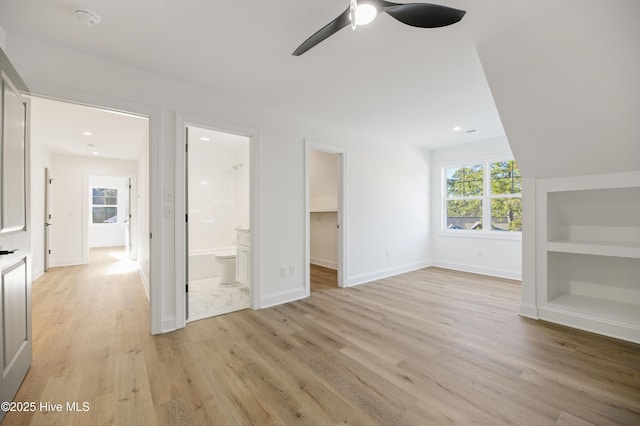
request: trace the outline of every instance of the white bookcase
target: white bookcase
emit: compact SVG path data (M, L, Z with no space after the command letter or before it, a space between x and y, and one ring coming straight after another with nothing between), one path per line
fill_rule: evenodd
M538 180L536 184L536 300L538 318L630 341L640 343L640 171L602 175Z

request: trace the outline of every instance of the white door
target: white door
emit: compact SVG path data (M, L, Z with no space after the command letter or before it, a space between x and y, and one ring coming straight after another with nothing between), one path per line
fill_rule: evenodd
M1 81L0 96L0 114L2 126L0 133L0 271L1 278L0 299L0 366L2 370L0 377L0 401L12 401L31 364L31 270L29 213L29 105L8 78L6 73L10 73L5 58L0 58ZM0 421L4 416L4 412L0 409Z

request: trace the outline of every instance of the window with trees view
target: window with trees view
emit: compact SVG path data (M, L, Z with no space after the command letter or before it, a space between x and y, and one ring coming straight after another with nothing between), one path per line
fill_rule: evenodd
M446 214L446 228L452 230L479 230L504 231L521 231L522 222L521 183L521 177L515 161L511 160L490 162L473 165L468 165L445 169L446 181L446 192L444 209ZM491 225L485 228L485 224Z
M92 223L117 223L117 189L105 188L92 188Z

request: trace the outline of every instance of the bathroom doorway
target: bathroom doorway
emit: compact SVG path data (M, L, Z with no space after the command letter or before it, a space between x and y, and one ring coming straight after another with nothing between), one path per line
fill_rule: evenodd
M344 254L344 177L345 153L341 148L307 142L306 156L307 204L307 261L308 266L306 287L308 295L312 291L341 287L345 287Z
M250 222L250 137L211 129L186 125L187 155L186 194L187 210L187 284L186 289L187 321L193 321L244 309L250 307L250 267L251 239L249 226Z

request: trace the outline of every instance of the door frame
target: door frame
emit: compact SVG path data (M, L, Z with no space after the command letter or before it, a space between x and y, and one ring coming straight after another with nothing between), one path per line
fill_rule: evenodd
M49 166L44 166L44 173L45 182L44 191L44 239L43 244L44 246L43 271L47 272L49 268L50 262L50 226L52 226L51 221L50 197L52 180Z
M260 262L260 243L259 214L260 209L259 162L259 135L257 129L201 116L178 112L176 118L175 170L173 195L175 199L174 229L175 269L175 319L176 329L185 328L187 315L186 308L186 295L185 288L187 276L187 260L188 256L186 215L187 211L187 194L186 133L187 126L199 127L248 137L250 141L250 199L251 264L250 269L250 309L257 309L261 308L261 301L260 283L258 274ZM164 197L168 195L165 190Z
M339 177L338 186L338 210L337 214L338 230L338 256L337 254L338 272L337 281L340 288L348 287L347 276L347 232L345 232L347 220L346 213L347 187L346 183L347 169L347 152L346 148L333 145L317 143L309 140L305 140L305 266L305 293L308 298L310 294L310 186L309 160L311 151L319 151L338 155L338 173Z
M42 85L32 89L29 96L45 98L79 105L146 117L148 121L149 130L148 139L149 145L148 150L149 168L148 173L149 197L149 230L150 234L149 245L149 266L148 287L150 326L150 333L156 335L164 332L174 324L165 325L162 316L162 302L161 293L163 280L161 272L161 253L162 247L160 239L161 218L162 198L155 195L160 193L161 182L162 182L160 149L161 120L162 114L161 110L150 106L87 92L47 85ZM156 238L151 237L156 234Z
M89 254L90 250L89 246L90 230L92 223L91 195L92 183L91 185L92 178L101 177L127 180L126 197L131 197L132 190L137 192L137 184L136 175L132 175L127 173L118 173L114 174L108 173L87 173L86 170L83 174L83 224L84 228L83 235L83 261L86 265L89 261ZM129 198L128 205L128 210L126 213L126 220L124 232L125 234L125 245L127 245L126 237L126 233L131 231L130 225L131 221L130 214L132 210L137 216L138 208L137 201L132 205ZM129 259L136 261L136 259L131 257L129 250L130 243L126 248L127 255ZM139 243L137 236L134 240L136 249ZM128 225L129 230L125 229Z

